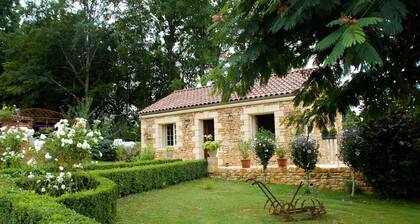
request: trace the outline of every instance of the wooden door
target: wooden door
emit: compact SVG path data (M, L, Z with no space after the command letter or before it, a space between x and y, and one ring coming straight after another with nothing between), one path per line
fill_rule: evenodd
M210 120L203 120L203 143L209 140L215 140L214 129L214 120L212 119ZM206 160L209 156L209 155L207 151L208 150L204 150L204 156Z

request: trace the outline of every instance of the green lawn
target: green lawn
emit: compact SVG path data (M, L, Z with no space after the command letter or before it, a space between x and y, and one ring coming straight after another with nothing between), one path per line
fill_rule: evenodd
M118 204L118 223L132 224L143 223L234 223L242 224L249 223L255 224L260 223L278 223L284 220L280 217L272 216L262 208L265 202L264 196L257 187L243 182L226 181L220 180L201 179L195 181L183 183L164 189L133 195L119 199ZM339 224L352 223L378 223L382 224L389 223L403 224L410 223L420 223L420 204L377 199L373 196L361 195L351 202L348 201L348 194L341 192L320 191L318 196L324 203L327 209L327 214L318 220L310 221L301 221L301 223L334 223ZM269 185L273 192L280 198L290 199L294 187L278 185ZM214 184L214 188L206 189L207 184L211 180Z

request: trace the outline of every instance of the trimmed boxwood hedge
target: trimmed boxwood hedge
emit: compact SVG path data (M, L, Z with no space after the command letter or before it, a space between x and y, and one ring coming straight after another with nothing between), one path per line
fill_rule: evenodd
M121 168L105 170L98 170L88 172L94 175L99 175L113 180L118 186L119 194L122 195L126 195L134 193L138 193L154 189L163 188L169 185L172 185L181 182L200 178L208 175L207 168L207 161L203 160L197 160L193 161L183 161L151 166L144 166L128 168Z
M84 166L84 170L101 170L119 168L127 168L131 167L144 166L162 164L183 161L179 159L172 159L170 160L150 160L146 161L126 162L120 162L104 163L92 164L88 164Z
M79 192L72 194L65 194L57 198L40 195L18 188L12 179L6 175L0 175L0 223L10 224L21 223L66 223L97 224L98 222L106 224L111 223L115 223L116 215L116 202L119 195L124 195L142 192L154 189L161 188L181 182L195 179L207 176L207 161L203 160L198 160L194 161L168 161L163 164L145 166L143 162L143 165L126 168L118 168L103 170L93 170L81 175L88 175L94 178L99 184L95 189Z
M94 220L82 215L71 209L67 208L63 205L56 202L53 198L22 190L15 185L11 179L4 176L0 176L0 223L5 224L46 223L53 223L72 224L76 223L85 224L99 224Z
M79 213L88 217L93 218L98 222L106 224L110 223L114 223L116 218L116 206L118 195L117 185L112 181L106 178L97 176L93 178L100 183L95 189L78 192L73 194L65 194L55 199L58 202L65 205L65 206L74 210Z
M177 162L181 161L183 160L177 159L170 159L166 160L151 160L147 161L125 162L110 162L94 164L85 164L83 170L89 171L90 170L101 170L119 168L124 168L140 166L144 166L162 164ZM5 174L16 175L23 174L27 173L33 169L32 167L26 167L22 168L14 168L0 169L0 174ZM44 169L54 171L53 168L42 168Z

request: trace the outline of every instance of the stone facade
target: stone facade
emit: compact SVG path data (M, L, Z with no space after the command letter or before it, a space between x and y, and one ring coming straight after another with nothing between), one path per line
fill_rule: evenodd
M299 185L301 181L306 179L306 176L303 170L295 167L281 168L269 167L266 172L265 177L262 168L251 168L247 169L233 168L220 167L211 171L209 175L214 178L218 178L230 180L239 180L244 181L251 178L255 178L259 180L265 180L271 183L290 185ZM321 168L317 167L310 175L310 183L314 188L336 190L345 190L346 186L346 182L351 180L351 174L349 168L345 167L337 168ZM371 188L363 181L363 177L361 173L357 173L355 176L356 184L357 188L363 191L371 191Z
M203 120L210 119L214 119L214 124L215 140L219 141L221 146L217 153L217 163L219 167L226 166L240 166L240 159L237 144L242 139L252 139L256 132L255 121L255 116L265 114L274 114L275 132L279 144L287 145L293 136L295 131L294 127L287 127L281 124L283 119L294 110L292 102L293 97L281 97L283 98L270 99L222 105L220 105L154 114L142 115L141 119L142 145L152 144L157 152L159 158L165 157L164 146L162 134L162 125L171 123L176 125L176 143L175 147L174 158L185 159L203 159L204 155L202 147L203 139ZM321 164L337 164L338 162L336 155L337 144L335 140L330 141L321 139L321 134L319 130L315 130L312 134L315 139L320 143L321 156L319 160ZM258 165L258 161L254 156L251 162L253 167ZM341 124L337 121L337 131L341 130ZM270 164L275 164L276 160L275 155L270 162Z

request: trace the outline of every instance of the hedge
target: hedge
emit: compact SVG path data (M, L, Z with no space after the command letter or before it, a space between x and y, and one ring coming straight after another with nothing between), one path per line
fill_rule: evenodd
M71 209L65 207L65 206L58 203L51 197L39 195L31 192L22 190L15 185L11 179L4 176L0 176L0 223L5 224L47 223L52 223L71 224L75 223L86 224L99 224L94 220L82 215Z
M118 194L117 185L112 181L108 179L101 177L96 176L94 179L99 182L99 185L94 189L79 192L72 194L65 194L55 199L58 202L63 204L67 207L72 209L81 214L94 219L99 222L106 224L111 223L115 223L116 216L117 210L116 210Z
M167 160L153 160L147 161L125 162L110 162L94 164L85 164L83 170L100 170L107 169L122 168L126 168L140 166L144 166L162 164L183 161L179 159L169 159ZM33 170L33 168L31 167L25 167L21 168L14 168L0 169L0 174L4 174L15 175L17 176L21 174L25 174ZM51 168L42 168L44 169L54 171L53 168L49 167Z
M166 161L159 164L146 166L144 162L139 166L124 168L118 168L103 170L94 170L86 172L100 184L94 189L83 191L72 194L65 194L57 198L41 195L23 190L17 187L12 178L0 175L0 223L10 224L21 223L79 223L84 224L111 223L115 223L116 215L116 202L119 195L127 195L133 193L138 193L154 189L161 188L181 182L195 179L207 176L207 161L203 160L198 160L194 161Z
M163 188L169 185L172 185L181 182L195 179L207 176L207 161L203 160L197 160L193 161L183 161L151 166L144 166L128 168L122 168L103 170L90 171L91 174L105 177L110 179L118 185L118 190L120 195L126 195L134 193L138 193L154 189Z
M173 159L169 160L150 160L146 161L126 162L116 162L106 163L90 164L84 165L84 170L101 170L119 168L126 168L140 166L163 164L182 161L179 159Z

